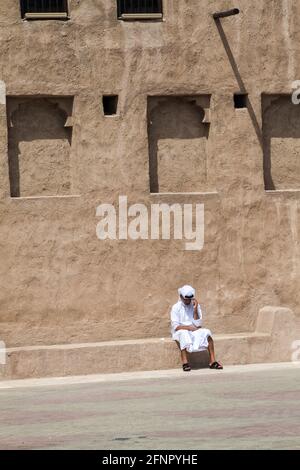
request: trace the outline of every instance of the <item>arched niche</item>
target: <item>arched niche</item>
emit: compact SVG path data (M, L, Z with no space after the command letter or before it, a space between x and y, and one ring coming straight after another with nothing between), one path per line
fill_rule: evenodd
M210 119L210 96L174 96L148 97L148 130L149 152L150 191L154 193L163 192L195 192L207 189L207 141L209 137Z
M265 190L285 190L289 189L296 190L300 190L300 105L295 105L292 101L292 96L288 94L276 95L263 95L262 100L263 126L264 170Z
M8 118L8 148L11 197L43 196L64 195L70 194L71 187L70 174L70 151L72 139L72 116L73 98L23 97L13 97L8 100L7 112Z

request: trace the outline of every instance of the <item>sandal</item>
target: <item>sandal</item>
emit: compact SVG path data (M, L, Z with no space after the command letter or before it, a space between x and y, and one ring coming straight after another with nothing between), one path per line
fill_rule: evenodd
M191 367L190 367L189 363L184 364L182 365L183 371L188 372L189 372L191 371Z
M223 366L218 362L216 361L212 363L209 367L210 369L214 369L221 370L223 369Z

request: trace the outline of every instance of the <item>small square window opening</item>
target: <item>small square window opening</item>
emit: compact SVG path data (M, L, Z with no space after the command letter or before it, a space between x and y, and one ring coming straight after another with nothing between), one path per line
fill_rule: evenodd
M248 107L248 94L234 94L234 103L235 109L243 109Z
M103 111L105 116L117 115L118 101L118 95L106 95L104 96L103 97Z

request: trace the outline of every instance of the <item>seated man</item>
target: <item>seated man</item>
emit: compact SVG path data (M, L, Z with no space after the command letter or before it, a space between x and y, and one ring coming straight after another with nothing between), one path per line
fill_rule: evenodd
M189 372L191 368L188 362L187 356L187 352L192 353L202 351L208 349L210 360L209 367L212 369L223 369L222 365L215 359L214 348L214 344L210 330L202 328L202 314L200 306L195 298L195 290L190 286L184 286L178 290L181 299L173 306L171 312L172 338L175 340L181 351L181 358L184 371Z

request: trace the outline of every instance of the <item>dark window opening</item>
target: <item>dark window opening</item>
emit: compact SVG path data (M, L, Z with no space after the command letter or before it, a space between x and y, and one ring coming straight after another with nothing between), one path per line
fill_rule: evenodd
M234 97L234 101L235 109L240 109L247 108L248 104L248 95L246 94L235 94Z
M21 14L22 18L32 18L36 15L37 16L47 15L47 17L51 17L51 15L59 17L68 17L68 0L20 0Z
M108 116L109 115L115 115L117 114L118 100L118 96L116 95L105 95L107 96L103 96L103 107L104 115Z
M125 15L157 15L162 16L162 0L117 0L118 4L118 17L121 18Z

